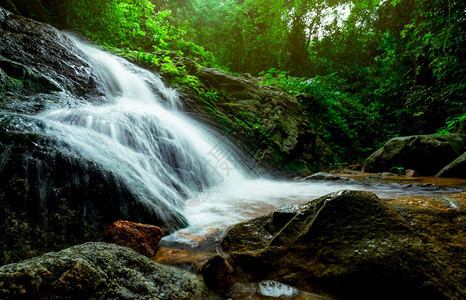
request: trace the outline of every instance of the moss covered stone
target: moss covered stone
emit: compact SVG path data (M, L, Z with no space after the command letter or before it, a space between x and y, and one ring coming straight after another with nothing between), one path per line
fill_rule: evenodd
M463 135L452 134L439 136L435 135L418 135L392 138L381 148L368 157L364 163L364 170L367 172L390 172L393 167L401 167L405 169L412 169L424 176L433 176L438 173L441 169L451 162L464 152L464 148L466 145L466 139Z
M207 292L202 279L186 271L171 267L158 264L128 248L111 244L97 243L87 243L63 250L59 252L50 253L25 261L0 267L0 299L16 299L20 298L29 299L202 299Z
M310 292L329 293L340 299L460 299L464 296L457 282L451 280L428 247L420 238L400 213L392 206L381 200L374 193L355 191L341 191L298 206L287 207L259 218L235 225L228 230L221 243L236 271L236 279L242 281L254 281L267 279L280 281Z

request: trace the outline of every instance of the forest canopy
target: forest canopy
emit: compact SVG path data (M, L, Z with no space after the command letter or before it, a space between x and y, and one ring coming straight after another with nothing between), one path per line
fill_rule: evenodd
M97 43L127 51L152 52L174 52L193 59L204 66L219 67L233 74L247 73L262 77L262 84L277 85L300 100L319 137L329 146L340 160L362 159L391 136L414 134L464 132L465 112L465 39L466 2L456 0L365 0L357 1L335 0L135 0L67 0L59 5L60 11L54 17ZM171 70L181 82L183 72L171 66ZM169 58L161 55L162 62L170 62ZM54 0L43 1L57 6Z

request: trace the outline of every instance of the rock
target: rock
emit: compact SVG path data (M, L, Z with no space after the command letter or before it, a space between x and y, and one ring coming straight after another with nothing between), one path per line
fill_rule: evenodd
M466 178L466 153L464 153L461 155L438 172L435 176L437 177L441 177L462 178Z
M177 247L169 247L159 246L155 254L152 258L153 261L166 265L174 266L197 273L200 272L201 268L213 255L214 251L210 249L204 250L195 249L183 247L181 249Z
M345 177L336 175L334 174L322 172L318 172L318 173L313 174L304 178L303 180L314 180L323 181L321 180L328 181L350 181L350 179Z
M156 226L120 220L115 222L108 227L105 232L105 241L130 248L139 253L148 257L152 257L163 235L163 230Z
M446 165L463 153L466 142L465 138L456 134L439 136L435 135L423 135L400 137L394 138L390 140L381 148L368 157L364 164L364 168L365 172L389 172L392 168L401 167L405 169L413 169L423 176L432 176L436 174Z
M206 283L209 288L217 290L225 290L230 287L235 283L234 274L235 276L235 270L232 263L229 259L218 254L214 256L202 265L200 272L203 276Z
M161 265L127 248L112 244L94 243L87 243L56 252L48 253L44 255L18 263L7 265L0 267L0 299L16 299L20 298L29 299L197 299L205 297L206 290L203 280L197 276L177 268Z
M451 280L449 281L462 283L462 291L466 294L466 221L466 192L451 194L435 194L427 196L410 196L388 200L402 215L412 227L417 234L435 255L435 259L441 264L443 270Z
M297 287L305 291L319 293L328 293L340 299L461 299L463 295L456 284L445 275L442 268L427 247L396 209L380 199L373 193L357 191L341 191L298 206L290 206L261 217L235 225L227 231L221 243L222 249L230 258L235 268L237 281L248 281L274 280Z
M102 101L101 91L105 88L92 66L83 59L80 52L66 35L51 26L12 14L0 7L0 204L0 239L2 243L0 250L0 264L10 263L87 241L103 241L105 228L115 220L124 219L147 224L157 224L167 232L186 226L186 220L177 212L172 213L170 208L159 199L149 199L155 204L143 203L128 185L112 171L95 164L58 140L44 134L34 134L30 132L43 132L45 125L36 114L51 107L73 108L84 103ZM51 4L54 0L40 0Z
M349 169L344 168L346 169L343 169L335 171L335 172L339 174L352 175L361 175L362 173L362 171L358 171Z
M382 179L389 177L395 177L399 175L389 172L383 172L381 173L380 174L381 178L384 178Z
M68 93L68 97L83 97L91 101L99 101L103 87L98 82L97 76L90 65L80 57L80 52L69 38L53 27L36 21L12 14L0 7L0 72L2 76L0 83L0 109L9 111L25 113L34 113L38 111L65 101L60 93Z
M363 165L359 163L355 164L353 164L348 166L348 169L355 171L362 171Z
M253 156L256 162L270 171L282 169L286 166L309 166L320 159L316 153L316 136L310 125L298 100L277 88L259 85L257 79L233 76L217 69L199 68L196 74L202 84L209 90L214 89L220 97L216 102L217 114L221 115L226 122L228 132L236 145ZM196 105L203 104L204 102L198 101Z
M49 251L53 251L88 241L103 241L105 228L116 219L124 219L147 224L158 224L167 232L176 228L184 227L187 223L182 216L176 213L172 214L170 208L164 206L162 202L158 204L148 204L141 201L121 179L82 157L71 155L73 151L60 145L61 153L56 146L56 141L45 135L14 131L22 126L43 126L27 116L0 114L0 188L0 239L4 247L0 247L0 264L9 263L36 256ZM160 210L164 212L161 218Z
M405 171L405 176L408 177L419 177L419 175L415 170L409 169Z

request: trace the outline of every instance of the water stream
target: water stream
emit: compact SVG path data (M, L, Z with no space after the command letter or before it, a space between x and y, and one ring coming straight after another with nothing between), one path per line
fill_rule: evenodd
M368 184L341 182L277 181L249 176L243 168L241 159L209 129L182 113L182 105L175 90L166 87L157 75L137 67L120 58L111 55L71 37L92 67L100 80L105 99L104 103L77 104L73 107L54 108L37 115L45 124L45 132L62 142L90 161L94 162L124 181L141 201L158 208L163 220L163 211L172 210L184 215L191 225L182 232L197 235L206 234L212 228L222 229L230 225L273 210L284 205L301 203L343 189L350 189L374 191L381 197L392 197L407 194L432 192L421 188L409 189L394 185ZM195 243L184 235L175 234L167 239Z

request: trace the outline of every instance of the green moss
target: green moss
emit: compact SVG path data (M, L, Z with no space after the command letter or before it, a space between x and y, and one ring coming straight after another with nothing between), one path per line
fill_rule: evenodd
M5 75L0 83L0 93L4 93L10 91L24 90L24 84L23 80L18 79Z

